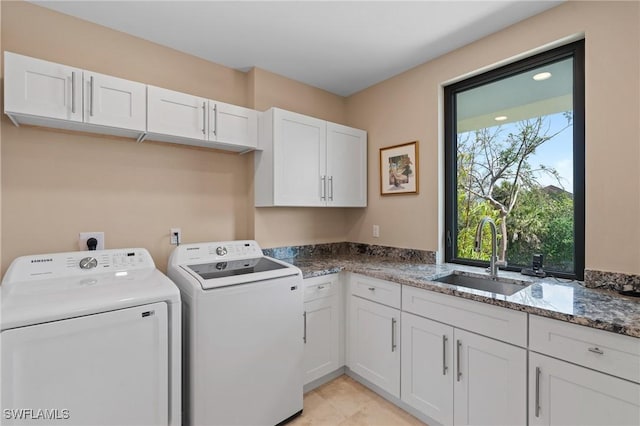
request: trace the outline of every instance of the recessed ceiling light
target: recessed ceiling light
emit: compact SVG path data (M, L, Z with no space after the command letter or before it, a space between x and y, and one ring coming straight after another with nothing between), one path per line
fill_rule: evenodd
M533 78L534 80L539 81L545 80L551 77L553 75L549 72L542 72L534 75Z
M505 116L497 116L493 119L496 121L504 121L509 117Z

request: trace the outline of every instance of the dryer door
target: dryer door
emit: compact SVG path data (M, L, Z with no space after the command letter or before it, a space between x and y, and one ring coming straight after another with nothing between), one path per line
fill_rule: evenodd
M156 303L142 306L3 331L1 335L2 391L0 401L3 425L48 424L81 425L168 425L168 342L167 307L165 303Z

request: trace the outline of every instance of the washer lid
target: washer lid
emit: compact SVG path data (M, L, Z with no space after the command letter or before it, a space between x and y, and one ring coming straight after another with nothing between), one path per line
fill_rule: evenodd
M103 251L89 252L99 259L104 259L108 251L111 258L110 267L99 268L105 263L98 262L98 267L84 270L79 267L79 263L70 263L69 259L85 258L87 252L62 253L47 255L26 256L14 260L6 274L1 287L1 297L0 326L2 330L98 313L163 301L180 302L179 289L163 273L148 264L148 260L142 261L133 261L134 266L113 262L114 256L119 259L119 255L116 251L107 250ZM149 254L145 250L137 249L136 253L143 258ZM133 251L126 251L124 257L136 259L136 256L125 256Z
M268 257L263 256L250 259L242 259L227 261L185 265L184 268L186 270L199 281L203 289L208 289L264 280L299 274L299 270L291 265Z

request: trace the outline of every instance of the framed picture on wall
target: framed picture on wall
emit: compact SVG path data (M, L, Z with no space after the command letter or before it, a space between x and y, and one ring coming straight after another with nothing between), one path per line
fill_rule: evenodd
M380 149L380 191L382 195L418 194L418 141L387 147Z

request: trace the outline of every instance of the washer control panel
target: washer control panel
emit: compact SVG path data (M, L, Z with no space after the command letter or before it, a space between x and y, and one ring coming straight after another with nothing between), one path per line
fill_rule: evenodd
M262 250L256 241L250 240L239 240L235 241L231 241L204 243L186 244L182 244L175 249L170 260L174 264L183 264L196 261L210 262L257 258L263 256Z
M68 276L85 276L89 274L135 270L151 268L156 268L153 260L146 249L136 248L132 249L119 249L73 252L25 256L17 258L11 265L3 281L25 281Z
M263 255L262 251L255 241L230 241L232 242L216 243L212 244L209 249L209 254L215 254L215 259L230 259L251 258L260 257ZM212 250L214 246L216 250Z

